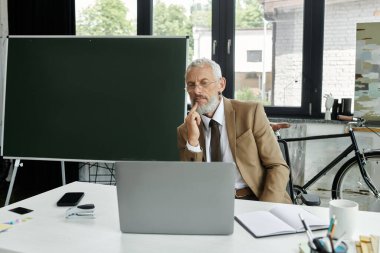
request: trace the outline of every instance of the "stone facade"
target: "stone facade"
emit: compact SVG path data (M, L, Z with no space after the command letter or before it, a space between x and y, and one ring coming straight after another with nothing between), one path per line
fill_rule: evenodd
M366 22L380 22L380 1L376 0L350 0L346 1L336 0L326 0L324 34L323 81L322 94L332 94L334 98L354 98L355 74L356 44L356 24ZM275 86L274 91L274 104L279 106L284 105L299 106L301 100L300 79L302 72L302 47L303 25L303 9L296 5L282 9L279 7L275 17L276 27L274 34L275 66L274 77ZM324 111L324 99L322 101L322 111Z

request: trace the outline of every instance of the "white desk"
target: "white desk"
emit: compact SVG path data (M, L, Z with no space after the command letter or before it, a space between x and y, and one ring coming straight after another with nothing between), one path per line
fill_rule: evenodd
M243 229L239 224L235 222L234 233L228 236L153 235L141 234L122 234L119 229L116 187L96 184L75 182L22 201L0 208L0 223L20 218L29 217L33 219L16 224L9 230L0 234L0 253L17 252L40 253L50 252L90 253L99 252L103 253L126 252L130 253L137 252L190 252L194 253L209 252L277 252L290 252L297 253L299 243L307 240L305 233L278 236L256 239ZM56 206L57 201L66 191L84 191L85 195L80 204L91 203L95 204L96 219L78 220L66 220L64 216L66 208ZM360 212L358 230L360 234L375 234L380 235L380 213ZM235 207L235 214L257 210L266 210L275 204L260 202L237 200ZM322 217L328 217L328 209L319 207L304 207L313 213ZM21 216L7 210L19 206L35 210L28 214ZM313 233L319 235L325 234L325 230ZM353 246L349 252L355 252Z

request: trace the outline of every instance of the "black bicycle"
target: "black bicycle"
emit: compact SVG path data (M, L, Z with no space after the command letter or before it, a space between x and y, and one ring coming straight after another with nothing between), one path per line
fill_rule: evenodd
M303 185L293 185L294 199L299 203L305 200L302 195L306 194L310 186L327 174L335 166L352 152L354 152L354 156L344 163L335 175L331 189L332 199L350 199L359 202L359 206L361 210L377 211L380 212L380 150L360 151L356 139L353 126L362 128L365 127L368 131L372 131L380 137L378 133L364 125L365 119L341 116L340 117L341 120L355 120L347 123L348 129L346 133L340 134L322 135L297 138L280 138L279 129L287 127L286 123L279 124L277 128L272 126L278 138L287 143L292 142L313 140L349 137L352 143L332 161Z

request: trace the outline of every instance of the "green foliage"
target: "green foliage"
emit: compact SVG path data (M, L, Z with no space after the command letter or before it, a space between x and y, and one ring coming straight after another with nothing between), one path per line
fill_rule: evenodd
M210 28L211 26L211 0L209 0L207 4L201 4L199 3L192 5L191 10L191 15L190 17L192 25L197 27L201 27Z
M186 9L181 5L177 5L173 4L167 5L159 0L154 7L154 13L153 22L154 34L157 35L170 36L174 36L189 35L191 32L191 28L190 24L189 19L186 15Z
M270 101L264 100L259 96L255 95L251 89L247 87L244 87L240 89L235 91L235 99L243 101L253 101L260 102L265 105L270 105Z
M131 35L136 34L136 28L132 25L132 21L126 19L128 11L128 9L122 0L96 0L95 4L83 10L77 21L77 35Z
M245 101L254 100L256 96L253 94L252 90L246 87L243 88L235 91L235 97L238 101L239 100Z
M260 4L258 0L237 0L236 3L236 28L240 29L257 28L262 28L263 26L263 9L262 4Z
M193 27L191 22L191 18L186 15L186 10L184 6L180 5L172 4L168 5L158 0L154 7L153 26L154 32L153 30L154 35L169 36L189 36L189 42L188 59L191 60L193 55L194 42L192 32Z

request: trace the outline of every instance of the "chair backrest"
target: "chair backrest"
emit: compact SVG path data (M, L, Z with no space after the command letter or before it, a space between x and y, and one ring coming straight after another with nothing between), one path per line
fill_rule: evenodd
M280 147L281 151L286 162L289 167L289 181L287 187L287 191L289 194L294 205L295 203L296 205L296 201L295 199L293 186L292 179L291 165L290 161L289 152L288 146L286 141L281 139L278 139L278 143Z

